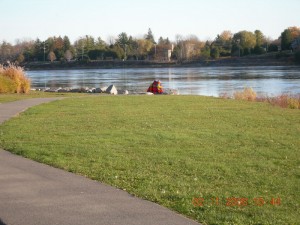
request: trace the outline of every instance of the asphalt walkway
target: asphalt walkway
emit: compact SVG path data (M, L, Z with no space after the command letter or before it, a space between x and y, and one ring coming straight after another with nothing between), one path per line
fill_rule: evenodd
M194 225L199 224L178 214L168 209L151 202L139 199L130 195L126 192L110 186L71 173L29 160L0 149L0 225L70 225L114 225L118 224L127 225ZM35 105L52 101L60 98L48 98L46 99L32 99L0 104L0 123Z

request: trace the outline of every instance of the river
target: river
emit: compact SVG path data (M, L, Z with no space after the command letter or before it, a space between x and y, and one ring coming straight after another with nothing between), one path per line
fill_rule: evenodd
M179 94L188 95L195 95L218 96L225 94L231 95L236 91L240 91L246 87L250 87L261 96L263 95L274 96L286 93L291 94L300 94L300 67L286 67L280 66L276 67L262 66L257 67L206 67L184 68L143 68L99 69L82 69L58 70L26 71L27 76L31 79L33 88L56 88L60 87L64 88L99 87L108 86L113 83L118 89L127 90L131 93L146 91L153 80L158 79L162 82L163 86L166 91L170 89L176 90Z

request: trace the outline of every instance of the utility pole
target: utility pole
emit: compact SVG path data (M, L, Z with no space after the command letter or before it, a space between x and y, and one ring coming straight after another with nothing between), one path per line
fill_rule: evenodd
M239 50L239 58L240 56L240 39L237 39L238 46Z
M84 49L84 44L82 42L82 59L83 61Z
M45 61L45 51L46 49L45 44L45 40L43 43L44 56L44 63Z
M127 46L128 45L124 44L124 54L125 52L124 57L124 61L126 61L127 57L127 51L126 53Z

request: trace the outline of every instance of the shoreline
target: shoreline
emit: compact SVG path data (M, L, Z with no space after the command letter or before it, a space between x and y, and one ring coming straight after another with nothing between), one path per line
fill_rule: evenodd
M277 56L273 54L271 55L256 56L238 57L222 58L214 60L206 60L188 61L182 62L172 61L168 62L166 61L162 62L154 61L142 61L131 60L123 61L119 60L103 61L98 60L96 61L88 61L54 62L33 62L20 65L26 69L24 70L59 70L82 69L107 69L142 68L179 68L202 67L219 67L230 66L234 67L265 66L300 66L300 65L295 63L292 57L275 58Z

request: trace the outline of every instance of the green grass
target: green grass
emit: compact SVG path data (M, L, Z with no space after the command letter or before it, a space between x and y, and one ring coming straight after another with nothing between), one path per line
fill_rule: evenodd
M61 93L55 92L57 93L38 91L31 91L27 94L6 94L0 93L0 103L10 102L14 101L27 99L34 98L40 98L57 97L75 97L82 96L86 96L89 94L83 93Z
M298 110L283 109L265 104L195 96L97 96L99 97L70 98L31 108L20 116L7 122L0 127L0 145L10 151L38 161L98 180L123 189L139 197L158 203L205 224L299 224L300 182L300 115ZM226 206L226 198L248 198L248 206ZM191 203L194 197L204 199L204 206L196 207ZM267 204L261 206L255 205L252 199L263 197ZM270 204L271 198L280 198L281 205ZM220 198L219 206L212 203L211 198Z

